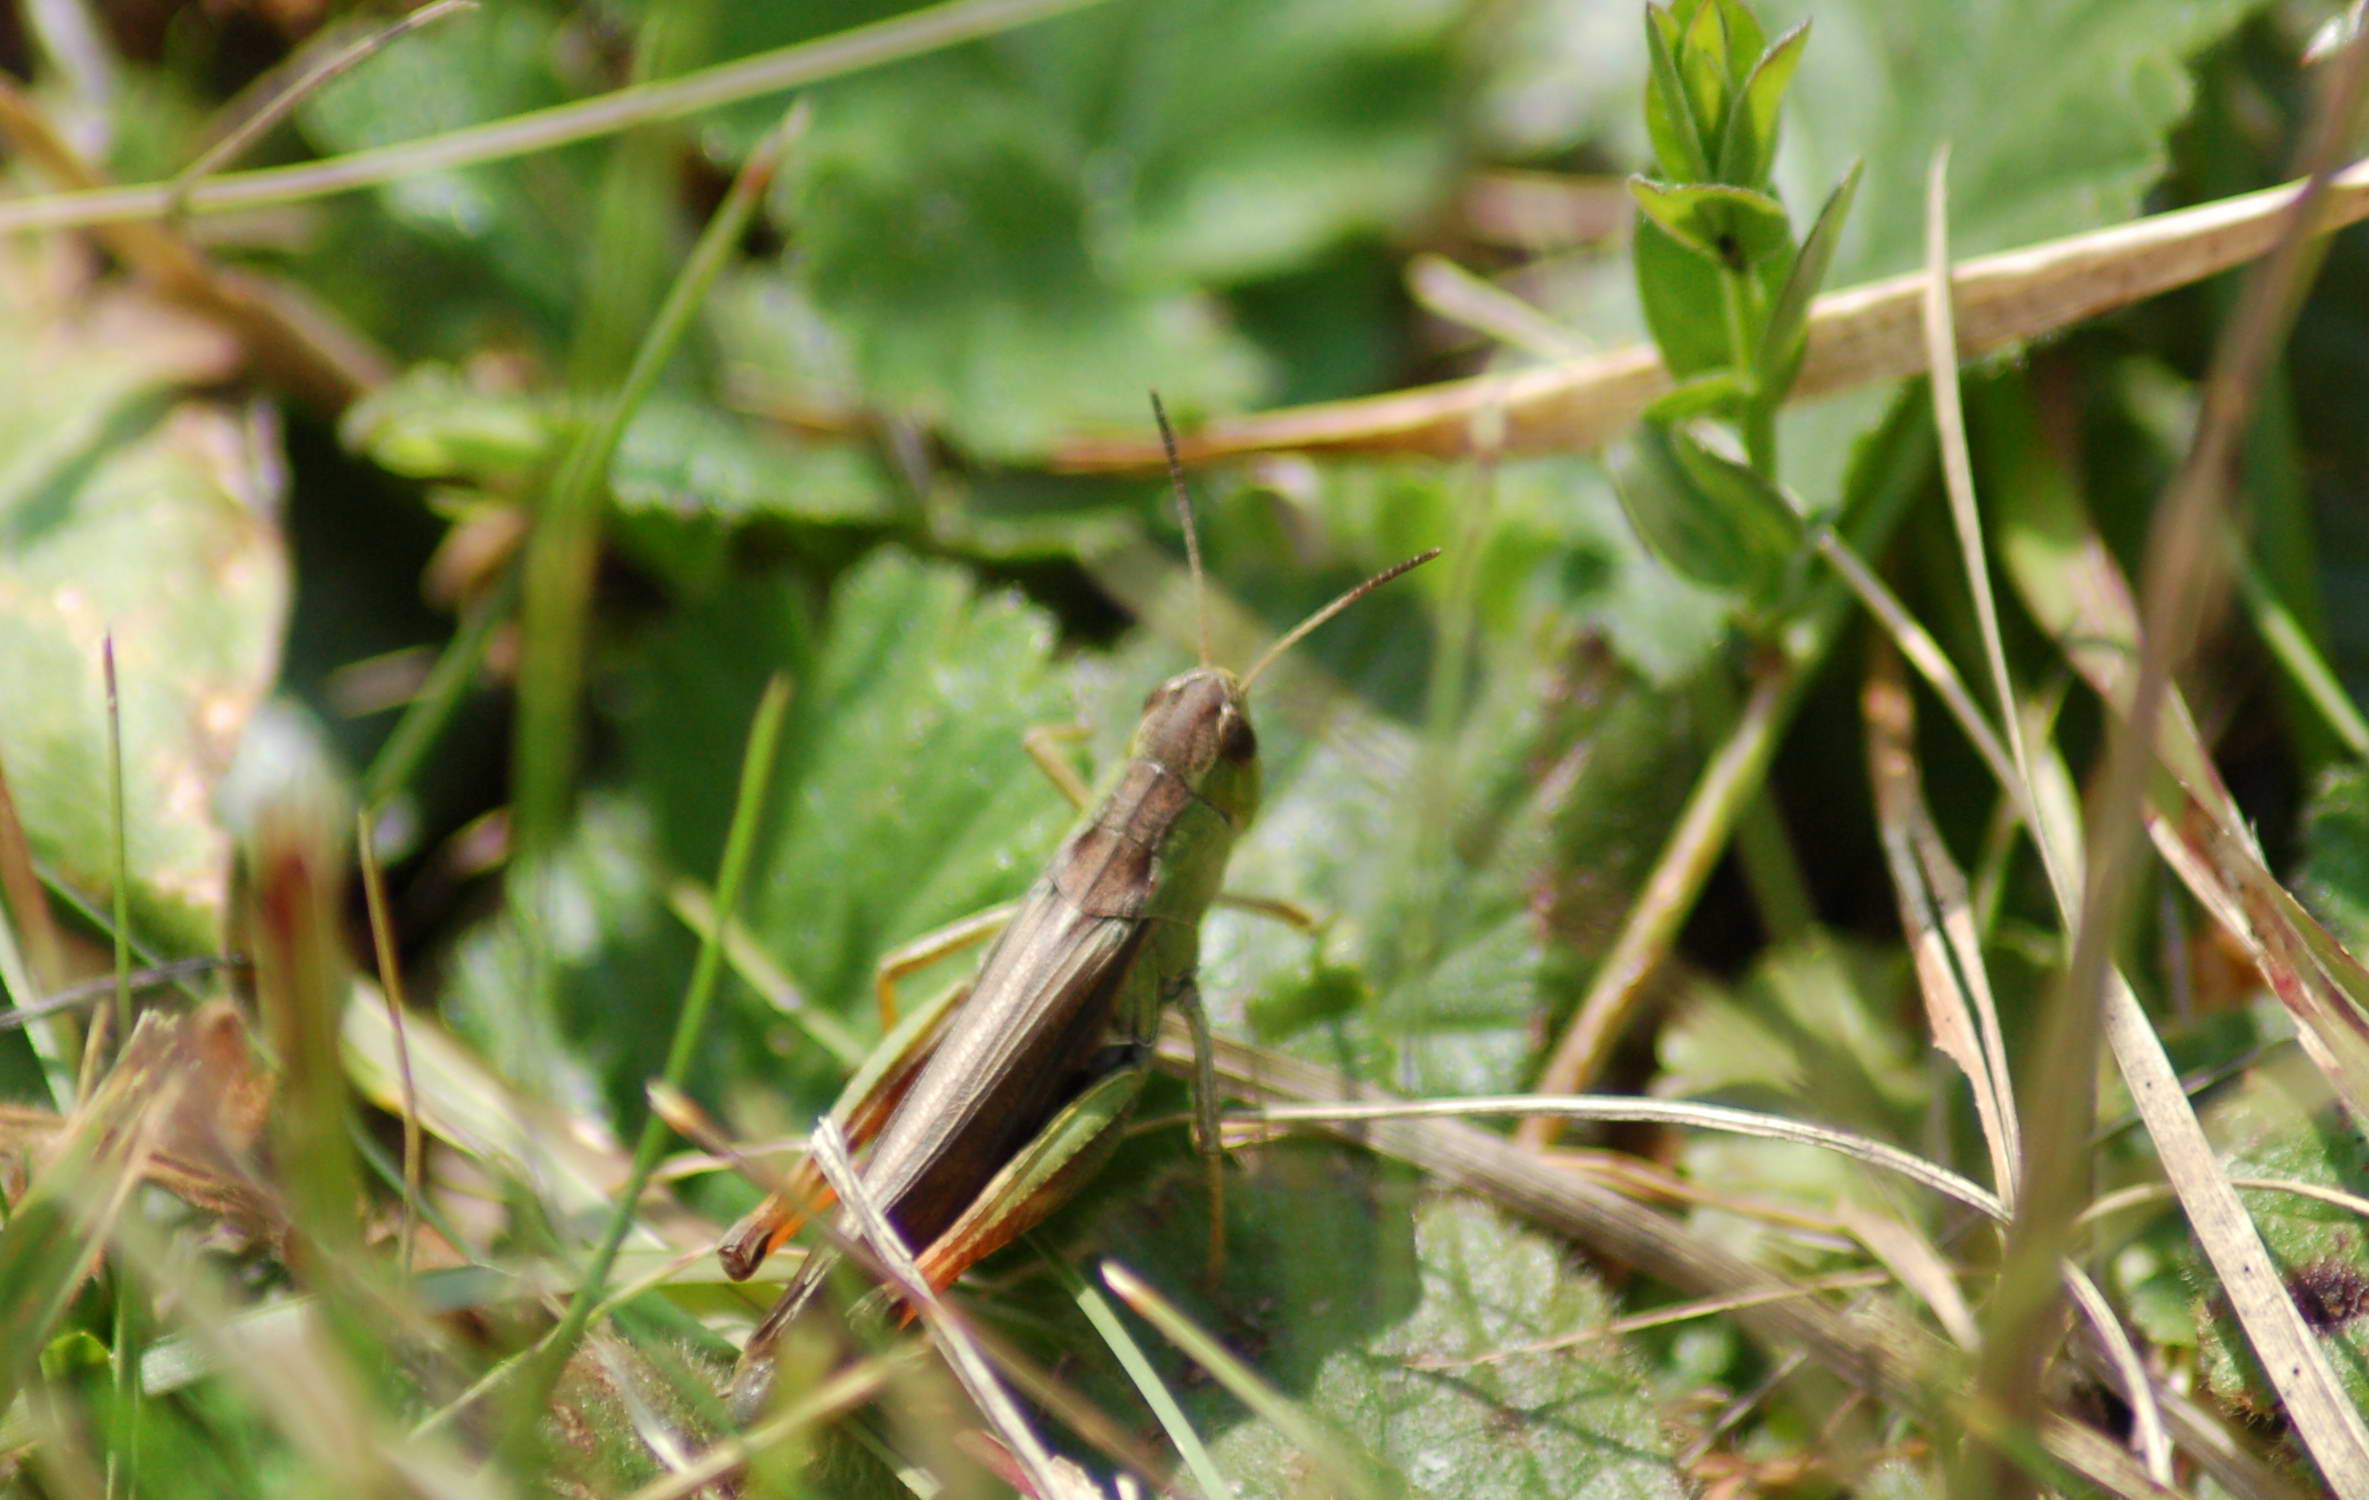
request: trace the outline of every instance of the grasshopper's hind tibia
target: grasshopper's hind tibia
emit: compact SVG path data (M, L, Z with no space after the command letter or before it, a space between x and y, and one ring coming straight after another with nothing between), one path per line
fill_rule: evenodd
M1133 1107L1148 1075L1141 1048L1121 1045L1096 1064L1096 1079L997 1172L951 1223L914 1258L931 1290L944 1291L976 1263L1040 1224L1102 1166L1121 1138L1119 1127ZM733 1377L731 1402L743 1422L752 1419L769 1389L774 1349L784 1331L812 1304L838 1254L820 1249L804 1264L770 1312L750 1334Z
M906 1019L851 1079L831 1112L853 1148L872 1140L901 1103L943 1037L948 1022L969 992L963 983ZM767 1199L728 1230L718 1244L718 1258L733 1280L746 1280L813 1215L830 1207L837 1199L811 1158L802 1160ZM1008 919L1009 909L997 909L997 920Z

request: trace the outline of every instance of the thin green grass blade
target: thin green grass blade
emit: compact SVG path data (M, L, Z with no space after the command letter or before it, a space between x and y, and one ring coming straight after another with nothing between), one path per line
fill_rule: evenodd
M1101 1267L1102 1280L1119 1299L1197 1363L1246 1406L1294 1443L1341 1493L1373 1500L1395 1492L1379 1465L1267 1384L1257 1373L1125 1267L1107 1260Z

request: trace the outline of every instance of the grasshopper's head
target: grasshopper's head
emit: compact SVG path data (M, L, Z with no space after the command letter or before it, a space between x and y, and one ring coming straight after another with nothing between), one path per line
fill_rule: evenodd
M1248 689L1276 659L1307 634L1379 586L1438 555L1435 548L1383 571L1316 612L1271 645L1253 666L1240 676L1211 663L1207 590L1203 582L1197 534L1174 435L1156 392L1151 400L1164 447L1199 611L1201 666L1168 680L1150 694L1130 749L1131 756L1156 762L1180 778L1238 834L1256 812L1260 789L1256 739L1247 712Z
M1260 788L1257 740L1248 716L1246 691L1243 682L1225 668L1204 666L1169 679L1149 693L1129 754L1153 761L1172 772L1240 832L1255 814Z

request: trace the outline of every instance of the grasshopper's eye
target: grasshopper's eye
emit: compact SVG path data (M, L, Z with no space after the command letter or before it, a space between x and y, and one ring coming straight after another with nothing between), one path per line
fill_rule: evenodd
M1258 752L1256 736L1246 716L1229 706L1221 712L1219 728L1219 752L1221 757L1231 762L1245 763L1255 760Z

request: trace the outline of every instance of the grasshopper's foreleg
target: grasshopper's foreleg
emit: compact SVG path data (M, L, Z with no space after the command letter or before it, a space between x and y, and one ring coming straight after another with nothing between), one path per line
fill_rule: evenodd
M1064 746L1078 743L1087 737L1089 731L1082 725L1034 725L1023 733L1022 741L1025 752L1077 812L1086 812L1092 800L1092 791L1063 752Z
M1081 725L1037 725L1023 732L1023 745L1027 754L1077 812L1083 813L1090 807L1092 792L1063 752L1063 748L1084 739L1089 732ZM1280 898L1243 893L1222 892L1215 898L1218 904L1270 918L1303 933L1313 933L1321 926L1315 915L1297 903Z
M1171 982L1166 1000L1180 1012L1192 1037L1194 1056L1192 1136L1196 1150L1203 1156L1208 1179L1211 1217L1208 1256L1208 1280L1214 1286L1222 1272L1225 1252L1224 1213L1224 1155L1212 1034L1195 977L1185 973Z
M1300 905L1287 899L1224 891L1215 896L1215 903L1253 914L1268 917L1305 934L1314 934L1321 925L1316 916Z
M994 936L1008 924L1019 903L1008 901L924 934L892 950L882 958L875 971L875 991L884 1031L893 1031L897 1025L898 1012L897 985L902 979Z

